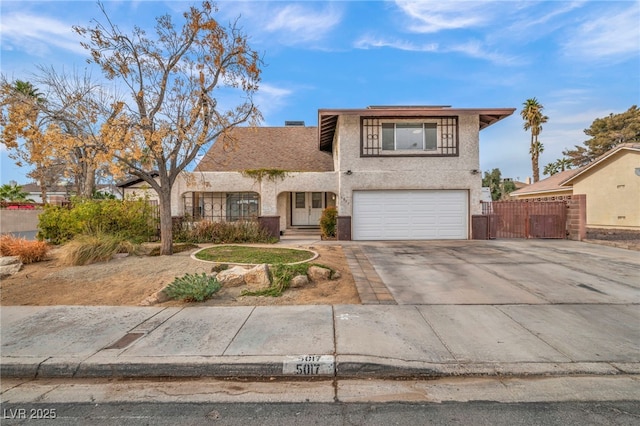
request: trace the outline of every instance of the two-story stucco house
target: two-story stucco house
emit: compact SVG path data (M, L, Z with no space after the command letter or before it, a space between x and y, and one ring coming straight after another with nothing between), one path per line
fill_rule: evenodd
M176 182L172 194L172 215L219 220L234 220L256 216L278 233L299 227L317 227L323 208L336 205L338 213L338 240L373 240L469 239L471 215L480 213L481 177L479 162L479 131L515 112L514 108L465 109L437 106L381 106L361 109L321 109L318 113L318 127L306 127L297 122L281 127L236 128L216 141L192 173L186 173Z

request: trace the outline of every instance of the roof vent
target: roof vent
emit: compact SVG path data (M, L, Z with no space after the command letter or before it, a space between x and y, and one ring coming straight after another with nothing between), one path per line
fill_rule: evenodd
M305 122L303 121L285 121L285 127L303 127L305 126Z

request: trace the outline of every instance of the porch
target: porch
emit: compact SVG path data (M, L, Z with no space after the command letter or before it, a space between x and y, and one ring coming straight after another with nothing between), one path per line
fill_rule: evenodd
M227 221L256 220L262 217L267 216L270 220L270 228L279 230L276 232L282 236L301 236L305 238L311 236L319 238L320 232L320 218L325 207L336 206L336 193L329 191L291 192L282 192L277 195L275 202L265 199L265 196L253 191L239 192L185 192L182 197L183 213L186 218L195 221L205 220L215 222ZM265 201L269 206L276 205L276 215L266 215L264 211L273 211L269 207L265 208Z

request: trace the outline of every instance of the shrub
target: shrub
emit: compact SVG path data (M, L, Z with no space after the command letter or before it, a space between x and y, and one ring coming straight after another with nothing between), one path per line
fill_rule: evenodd
M96 235L103 233L113 234L137 242L147 241L157 232L155 208L145 200L139 200L74 200L72 207L46 206L44 211L39 217L39 229L38 238L47 240L54 244L62 244L80 234Z
M336 238L337 208L332 206L333 207L328 207L323 210L320 220L321 233L324 238Z
M83 265L110 260L117 253L134 253L138 250L134 244L115 235L101 234L95 235L80 235L76 237L61 248L59 261L63 265Z
M221 285L216 278L212 276L208 276L204 273L200 274L187 274L181 277L176 277L174 281L170 284L164 290L168 297L178 300L189 302L193 301L200 302L205 300L221 289Z
M192 229L186 232L183 237L186 241L194 243L212 243L219 244L242 243L274 243L274 238L270 236L269 232L265 229L256 221L218 222L204 220L195 223Z
M271 266L270 268L272 275L272 282L271 286L265 289L251 292L246 290L241 293L242 296L264 296L279 297L289 286L293 278L298 275L305 275L311 265L307 263L300 264L276 264Z
M23 238L19 238L9 235L2 235L0 238L0 255L5 256L17 256L23 264L28 264L41 261L46 259L49 250L49 246L47 243L40 241L29 241Z

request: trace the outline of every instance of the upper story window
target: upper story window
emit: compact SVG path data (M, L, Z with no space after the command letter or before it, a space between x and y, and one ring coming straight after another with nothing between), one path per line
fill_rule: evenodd
M382 149L386 151L415 150L432 151L437 149L437 123L382 123Z
M424 117L420 118L362 118L362 129L361 156L458 156L458 140L457 117Z

